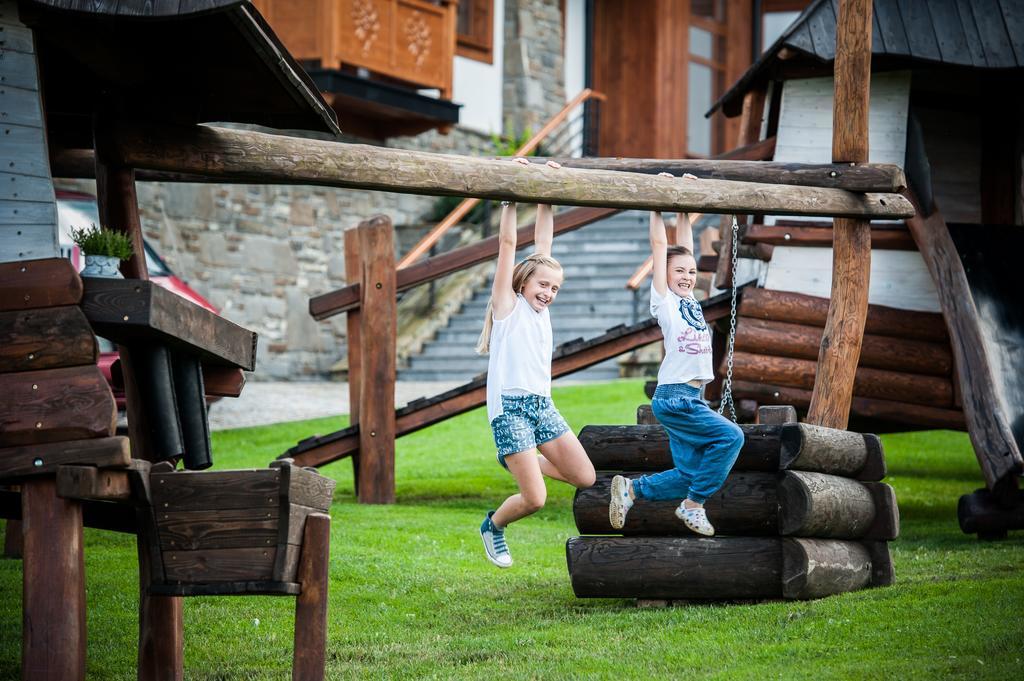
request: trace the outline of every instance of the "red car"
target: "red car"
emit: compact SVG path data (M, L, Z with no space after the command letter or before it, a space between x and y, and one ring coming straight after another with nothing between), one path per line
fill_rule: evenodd
M56 193L61 253L72 261L80 271L85 265L77 246L71 241L70 232L71 228L80 229L99 223L97 204L94 196L84 193L58 190ZM151 281L215 313L220 313L212 304L193 289L184 281L175 275L149 243L144 241L144 248L147 268ZM98 365L108 381L114 386L111 375L111 367L118 358L118 351L112 342L97 336L100 350ZM119 412L125 408L125 396L121 390L114 388L114 394ZM208 398L209 402L217 398Z

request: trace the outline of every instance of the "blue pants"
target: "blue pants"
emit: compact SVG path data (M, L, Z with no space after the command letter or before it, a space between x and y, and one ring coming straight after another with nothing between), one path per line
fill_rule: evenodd
M738 426L714 411L700 397L700 389L686 384L658 385L652 403L652 409L655 416L667 432L674 468L657 474L647 475L633 481L635 496L651 500L688 499L701 504L720 489L736 460L744 441L743 432Z

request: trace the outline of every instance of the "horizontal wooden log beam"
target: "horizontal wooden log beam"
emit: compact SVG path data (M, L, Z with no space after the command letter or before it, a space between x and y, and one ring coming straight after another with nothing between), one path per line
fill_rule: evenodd
M858 450L845 457L849 460L844 468L836 468L841 461L834 456L830 456L827 447L806 446L806 456L785 453L783 446L783 432L796 424L740 424L745 440L733 470L771 472L786 470L798 470L842 474L864 481L879 481L885 476L885 468L881 446L876 436L845 431L828 431L846 434L847 441L843 446ZM580 431L579 438L595 468L600 471L618 471L649 472L666 470L673 467L667 434L660 424L646 425L587 425ZM803 452L803 440L798 433L791 436L790 452Z
M763 225L754 224L748 227L742 239L744 244L758 244L809 247L832 247L834 240L834 231L832 226L797 226ZM884 227L871 225L871 248L882 250L918 250L915 242L907 229L888 225Z
M0 383L4 388L0 392L0 446L11 446L105 437L113 435L116 425L116 404L107 382L97 365L81 366L22 372L0 375Z
M477 264L489 261L496 257L498 250L498 235L468 245L453 249L443 254L426 259L396 271L396 291L401 292ZM359 308L360 302L360 284L354 283L337 290L312 297L309 304L310 315L318 320L323 320L340 313ZM618 209L590 208L578 208L557 214L554 219L553 235L566 233L618 213ZM532 225L517 230L517 249L534 243L534 229Z
M945 378L863 367L856 370L854 382L854 395L945 408L953 406L953 387L949 378ZM796 359L744 352L736 352L733 357L733 374L736 380L787 386L805 389L813 388L817 365L813 360Z
M952 352L947 344L871 334L864 334L859 365L865 367L936 376L951 376L953 368ZM736 327L735 350L739 351L816 361L823 331L821 327L811 325L782 322L749 317L740 317Z
M0 263L0 311L21 310L78 304L82 298L83 284L81 279L70 260L63 258L49 258L35 260Z
M828 299L803 294L752 287L747 287L740 302L739 314L743 316L824 327L829 303ZM949 343L945 322L941 314L906 310L877 305L869 305L864 333Z
M879 562L870 545L885 543L821 539L737 537L572 537L566 543L567 562L574 594L579 597L703 600L766 599L783 597L792 599L815 598L888 583L873 563Z
M109 467L127 467L131 462L128 438L116 436L7 447L0 449L0 480L8 480L39 475L53 475L62 467L70 465L85 465Z
M304 184L438 196L450 196L610 208L685 211L709 213L744 213L896 219L913 216L912 204L899 194L849 192L844 190L722 180L687 180L612 171L582 170L518 164L510 160L486 159L290 137L253 132L201 126L190 128L124 126L118 128L117 161L127 167L207 175L220 178L273 184L284 178Z
M733 470L729 475L721 489L709 498L705 507L718 536L795 536L828 538L890 540L898 536L898 515L894 517L895 497L874 493L871 486L892 489L882 483L864 483L830 474L790 471L776 473ZM682 499L659 501L638 499L628 515L626 525L620 530L612 529L607 508L612 473L602 473L593 487L576 491L573 503L574 520L580 534L640 536L689 536L693 533L673 514ZM638 478L640 473L624 472L627 477ZM876 523L876 519L885 517L889 521Z
M1024 491L1016 491L1010 500L1011 503L1004 506L1000 504L998 499L987 489L979 489L972 493L960 497L957 512L960 529L967 534L977 534L979 539L991 540L1005 538L1008 531L1024 529Z
M966 423L963 412L957 409L939 408L889 400L859 397L855 395L851 407L851 414L861 418L882 421L886 423L899 426L900 431L908 426L930 429L939 428L966 431ZM779 385L737 380L733 385L733 396L752 399L762 403L786 402L804 411L809 406L811 395L810 390Z
M48 369L79 365L94 364L99 356L96 340L88 321L78 306L68 305L56 307L28 310L0 312L0 373Z
M841 189L858 192L880 192L893 193L902 191L907 185L903 170L895 164L792 163L780 162L697 159L669 159L530 157L531 162L542 164L550 160L569 168L655 174L666 172L678 176L688 173L700 178Z

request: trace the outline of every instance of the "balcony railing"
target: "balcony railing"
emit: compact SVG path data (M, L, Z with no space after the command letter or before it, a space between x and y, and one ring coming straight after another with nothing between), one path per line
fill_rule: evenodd
M317 62L324 68L339 69L345 66L361 69L419 88L436 88L443 99L451 99L453 63L456 43L456 1L450 0L253 0L255 4L296 59Z

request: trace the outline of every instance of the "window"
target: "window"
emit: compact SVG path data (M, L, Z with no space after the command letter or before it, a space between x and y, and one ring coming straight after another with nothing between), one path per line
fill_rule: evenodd
M456 24L457 41L456 50L457 55L483 62L493 63L493 0L460 0L458 4Z
M724 144L724 130L721 113L716 113L712 119L707 119L704 115L723 92L726 65L725 42L726 28L724 3L720 0L691 0L691 14L689 32L688 88L687 99L687 151L694 155L709 156L719 150Z

